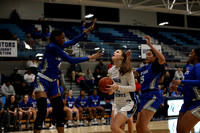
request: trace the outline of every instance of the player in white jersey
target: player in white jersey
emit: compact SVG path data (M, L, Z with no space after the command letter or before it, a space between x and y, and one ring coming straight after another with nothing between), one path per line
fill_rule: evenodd
M135 81L134 76L132 70L132 68L130 64L126 62L127 58L126 52L125 54L124 51L120 50L116 50L113 55L112 58L112 59L114 62L115 66L114 66L108 70L109 77L113 79L114 82L113 85L108 85L109 88L106 88L108 92L110 95L114 93L114 101L112 109L111 120L111 130L114 132L120 132L118 133L124 132L124 126L127 120L135 113L137 105L134 97L135 85Z

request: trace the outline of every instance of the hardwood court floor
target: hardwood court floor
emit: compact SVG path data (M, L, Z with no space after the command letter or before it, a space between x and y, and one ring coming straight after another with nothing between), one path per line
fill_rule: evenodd
M150 122L149 126L153 133L176 133L176 125L177 119L172 119L170 120L160 121L156 121ZM106 125L100 126L100 125L98 126L83 127L73 128L67 128L65 129L65 133L111 133L110 126L111 125ZM196 124L196 125L192 131L192 133L200 133L200 122ZM48 130L42 130L41 133L56 133L58 132L55 129L51 130L46 129ZM21 131L19 132L12 132L15 133L31 133L34 131ZM125 131L127 132L127 125L126 123ZM134 131L136 133L135 128ZM10 133L12 133L11 131Z

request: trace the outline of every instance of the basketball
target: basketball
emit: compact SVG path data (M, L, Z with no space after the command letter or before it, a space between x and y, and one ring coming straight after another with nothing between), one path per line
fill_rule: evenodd
M108 77L103 77L102 79L101 77L101 81L100 79L98 86L99 84L99 90L100 88L101 92L106 93L106 89L104 88L108 88L107 85L112 85L113 83L112 79Z

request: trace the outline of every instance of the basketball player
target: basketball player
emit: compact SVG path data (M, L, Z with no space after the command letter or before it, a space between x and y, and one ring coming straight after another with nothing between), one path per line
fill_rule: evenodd
M137 118L136 127L137 133L149 133L151 132L149 128L148 129L148 124L152 118L157 109L160 107L161 101L161 97L158 90L158 81L164 71L165 58L164 57L151 43L151 38L148 36L145 37L147 44L151 49L147 51L146 56L146 62L149 64L137 69L136 72L134 69L134 74L136 75L140 75L141 89L142 94L141 97L140 105Z
M184 97L184 102L179 113L177 124L177 132L180 133L189 133L192 129L200 120L200 48L196 48L190 53L188 62L194 65L186 71L184 75L184 80L175 80L171 82L174 84L169 87L174 91L178 91L177 90L183 93ZM184 85L181 87L176 86L178 85L182 85L180 84Z
M108 84L109 88L106 88L108 92L111 96L112 93L114 93L114 102L112 107L111 122L111 129L114 133L115 132L123 133L126 121L135 113L137 105L136 104L134 96L135 86L135 81L131 65L126 63L127 55L121 50L116 50L113 55L112 58L112 59L114 62L115 66L114 66L108 70L108 75L109 73L110 78L112 78L114 82L113 85L109 85Z
M55 112L55 116L56 126L59 133L64 133L64 115L63 104L61 96L57 85L58 73L59 72L58 67L62 60L64 60L70 63L74 64L89 60L90 59L95 59L99 58L103 54L99 52L87 57L77 58L73 58L66 54L62 49L75 44L82 38L92 30L94 26L94 22L90 28L89 28L84 32L75 38L69 41L65 41L65 34L60 30L54 30L51 32L50 39L51 41L46 48L44 55L43 60L39 68L39 71L35 79L34 86L34 91L36 92L37 104L38 110L37 117L34 124L34 131L35 133L39 133L41 130L42 126L42 122L44 121L46 114L46 109L47 103L46 99L48 95L51 102L52 107Z

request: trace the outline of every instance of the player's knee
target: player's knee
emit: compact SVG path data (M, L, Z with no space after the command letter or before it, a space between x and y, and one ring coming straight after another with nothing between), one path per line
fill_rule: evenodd
M22 116L23 114L23 112L19 111L19 116Z

